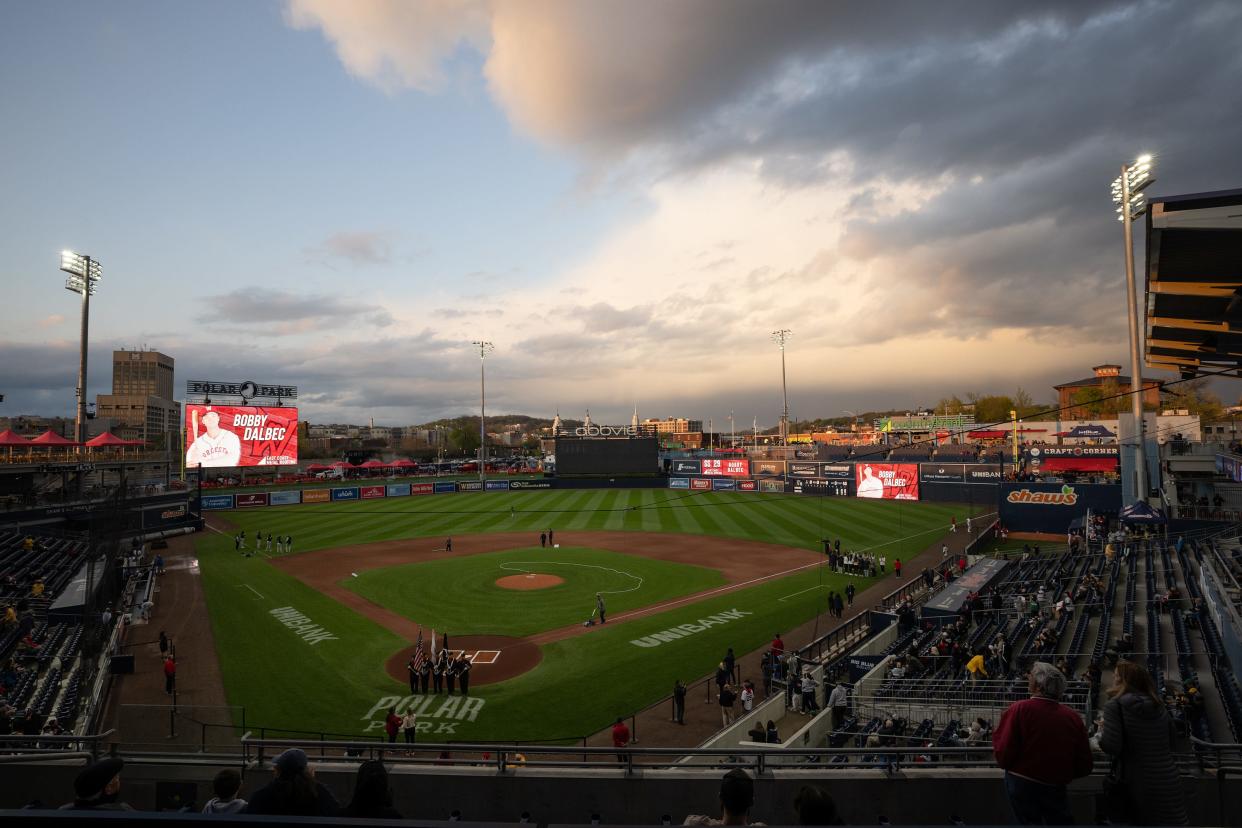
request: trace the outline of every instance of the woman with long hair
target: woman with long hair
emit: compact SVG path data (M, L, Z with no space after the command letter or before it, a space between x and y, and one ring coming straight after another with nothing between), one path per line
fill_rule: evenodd
M1099 742L1101 750L1114 758L1114 778L1118 780L1126 797L1125 814L1108 814L1112 822L1124 821L1146 825L1187 825L1188 821L1182 789L1172 751L1175 734L1173 723L1149 673L1139 664L1120 660L1115 667L1113 685L1107 693L1112 699L1103 707L1104 719Z
M401 819L402 815L392 806L392 794L387 771L382 762L371 760L362 763L358 768L353 797L342 813L342 816L375 819Z

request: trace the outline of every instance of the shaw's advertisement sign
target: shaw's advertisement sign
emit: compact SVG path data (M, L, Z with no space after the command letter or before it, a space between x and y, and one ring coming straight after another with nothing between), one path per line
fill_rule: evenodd
M1007 502L1015 504L1041 504L1057 506L1073 506L1077 504L1078 497L1073 486L1063 485L1060 492L1032 491L1026 488L1009 492L1006 497Z
M749 461L745 459L725 458L706 458L701 460L701 474L708 476L749 477Z
M855 465L856 475L856 496L862 498L918 500L919 469L917 464L885 463L874 463L860 462Z

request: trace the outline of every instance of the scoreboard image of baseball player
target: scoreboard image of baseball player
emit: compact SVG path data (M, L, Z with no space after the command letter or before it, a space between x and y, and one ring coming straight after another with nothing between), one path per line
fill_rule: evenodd
M297 461L298 412L296 408L187 404L185 414L186 466L212 468L287 465L295 465Z

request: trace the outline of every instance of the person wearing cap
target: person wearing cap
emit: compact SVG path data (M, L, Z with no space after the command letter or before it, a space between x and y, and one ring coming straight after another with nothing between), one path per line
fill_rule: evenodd
M340 810L339 804L329 789L315 780L313 770L309 765L306 753L300 749L292 748L278 755L273 762L274 779L251 796L244 813L255 814L304 816L336 816Z
M108 757L90 764L76 776L74 784L75 798L72 802L62 806L61 810L134 810L126 803L119 801L120 775L124 762L118 757Z
M733 769L724 775L719 792L721 815L719 819L704 815L688 814L682 825L702 825L707 826L730 825L763 825L763 822L749 822L749 812L753 804L754 796L753 780L743 769Z

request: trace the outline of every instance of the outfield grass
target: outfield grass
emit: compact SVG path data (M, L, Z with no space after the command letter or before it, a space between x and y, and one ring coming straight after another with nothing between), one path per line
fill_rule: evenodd
M457 634L489 634L523 636L584 621L595 607L595 593L603 594L607 612L613 615L722 585L726 579L716 570L595 549L572 547L545 549L535 547L374 569L343 580L342 585L380 605L427 626ZM523 572L549 573L565 579L563 583L543 590L521 591L494 587L496 579Z
M670 532L753 539L816 551L821 537L841 538L842 548L869 549L905 559L941 538L952 516L965 519L962 505L729 493L679 494L661 490L580 490L446 495L236 511L224 515L252 535L257 531L294 535L298 552L384 540L491 532L556 530L558 542L573 543L573 532L595 529ZM459 700L435 699L419 716L430 731L419 737L443 740L533 740L586 735L668 693L675 678L689 680L709 673L730 645L739 654L761 647L773 635L816 617L828 589L841 591L850 579L862 590L869 582L812 569L544 646L542 663L531 672L500 684L476 688L466 709ZM230 537L212 532L198 539L197 547L230 704L246 706L248 722L264 726L374 734L386 704L402 702L408 689L385 674L383 662L406 642L260 559L235 555ZM565 605L539 602L521 621L520 631L556 628L583 613L577 598ZM293 607L335 637L312 644L270 614L278 607ZM433 576L413 579L432 595L481 563L457 557ZM691 635L644 648L632 642L684 623L705 627ZM706 626L697 621L735 609L744 615ZM628 564L659 569L671 564L628 556ZM379 602L397 606L405 599L386 593ZM369 577L364 589L384 589ZM689 579L674 589L695 591ZM411 573L438 562L410 566Z

